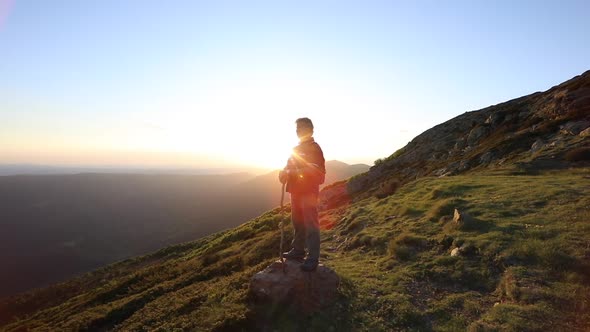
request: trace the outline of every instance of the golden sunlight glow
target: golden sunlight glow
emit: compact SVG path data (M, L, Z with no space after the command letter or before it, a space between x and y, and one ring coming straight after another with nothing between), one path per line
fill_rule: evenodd
M281 168L285 165L293 147L297 144L297 137L295 133L295 119L302 116L307 116L324 103L316 89L307 82L271 77L269 78L229 80L197 89L198 93L188 98L178 98L165 102L172 111L162 116L149 119L150 126L146 126L144 132L134 137L128 144L138 143L137 148L155 148L159 150L210 155L222 155L225 159L234 161L240 164L265 168ZM299 100L294 100L294 96L304 96Z
M83 125L65 127L57 119L36 117L35 127L27 121L27 128L16 127L2 133L5 137L4 142L21 142L17 145L6 144L0 148L4 161L35 160L40 163L73 163L78 159L80 163L172 165L194 167L214 167L224 165L238 165L272 169L285 167L293 147L297 145L295 120L300 117L311 117L317 130L314 136L324 150L326 159L370 161L391 152L388 146L378 146L385 151L377 151L378 145L358 146L359 130L367 126L361 121L370 121L372 130L362 132L362 140L377 141L377 135L390 134L391 119L388 103L371 95L357 82L334 80L312 80L295 72L273 72L226 73L204 83L184 81L181 87L147 100L139 100L125 112L110 117L101 115L91 119L81 118ZM357 114L368 108L384 111L380 119L365 119ZM61 135L54 134L59 126Z

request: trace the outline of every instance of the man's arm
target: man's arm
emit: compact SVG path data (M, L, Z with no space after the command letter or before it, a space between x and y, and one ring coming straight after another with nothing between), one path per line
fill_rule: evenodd
M303 170L304 176L313 176L317 177L321 176L325 174L325 160L323 154L323 152L319 146L319 145L315 144L313 150L309 153L308 161L305 166Z

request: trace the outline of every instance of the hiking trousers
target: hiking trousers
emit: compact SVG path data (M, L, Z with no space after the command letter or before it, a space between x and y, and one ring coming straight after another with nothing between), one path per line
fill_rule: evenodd
M318 214L317 208L318 202L318 193L291 193L291 218L294 229L294 238L292 242L292 247L298 251L302 251L308 248L308 258L319 260L320 242L320 236Z

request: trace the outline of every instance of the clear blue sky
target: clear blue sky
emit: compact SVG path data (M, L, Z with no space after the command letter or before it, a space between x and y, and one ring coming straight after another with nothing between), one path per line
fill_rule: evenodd
M316 138L324 148L327 159L368 163L391 154L421 132L466 111L478 109L550 87L590 69L590 1L166 1L70 1L0 1L0 163L219 166L231 164L281 166L296 142L293 120L306 115L316 122Z

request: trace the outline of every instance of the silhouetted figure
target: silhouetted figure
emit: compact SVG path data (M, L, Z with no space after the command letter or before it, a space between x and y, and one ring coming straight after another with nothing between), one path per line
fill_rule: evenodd
M298 118L296 122L297 128L296 132L300 142L295 148L285 167L279 174L280 183L286 183L286 191L291 194L291 218L294 229L294 237L291 250L282 255L287 259L302 260L305 256L305 248L309 253L300 268L305 271L315 271L319 262L320 240L318 213L317 209L319 190L319 185L323 183L325 178L325 161L321 147L313 140L313 122L308 118Z

